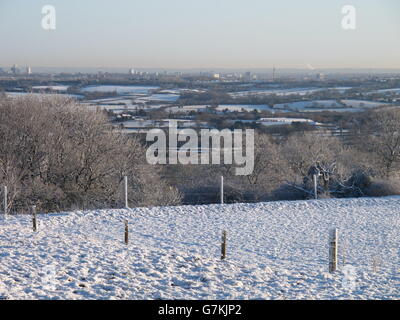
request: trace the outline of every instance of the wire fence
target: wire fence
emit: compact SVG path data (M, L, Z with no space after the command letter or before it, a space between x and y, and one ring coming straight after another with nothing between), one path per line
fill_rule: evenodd
M224 193L219 176L217 181L207 182L199 188L199 181L193 178L185 178L169 176L170 177L162 176L161 180L169 179L170 185L176 188L179 192L181 196L181 204L185 205L208 204L220 203L224 199L228 202L240 202L240 200L236 201L231 201L229 196L230 188L225 186L227 193ZM136 186L126 175L117 186L114 198L113 203L97 201L92 200L90 204L86 204L85 202L69 204L68 207L57 206L57 199L54 199L55 206L59 210L53 210L49 212L72 210L89 210L113 208L124 208L137 206L135 202L136 190ZM30 213L31 207L35 204L41 211L40 201L35 201L35 197L31 194L35 194L35 190L30 187L19 186L14 188L4 185L0 187L0 212L7 215L18 213ZM33 199L28 200L22 204L14 199L23 198L25 194ZM157 203L150 203L149 206L157 206ZM43 207L43 211L47 211Z
M330 234L333 227L338 229L335 246L336 253L335 258L337 267L330 271L341 270L347 265L357 266L361 272L378 273L385 271L396 274L400 259L398 255L398 241L399 222L395 215L380 224L376 216L370 221L356 221L360 214L350 211L332 212L332 218L321 215L325 220L317 221L318 212L314 209L305 210L299 206L297 213L287 214L283 207L276 207L280 214L265 213L259 212L260 216L254 215L251 208L240 205L236 209L229 206L220 206L208 210L201 210L197 213L192 212L190 208L182 208L177 215L165 215L161 207L152 214L143 209L130 210L118 210L105 213L91 214L79 211L72 214L61 213L46 215L38 214L36 228L33 223L33 215L10 215L5 224L1 223L2 231L15 234L15 241L26 239L21 235L34 234L58 233L64 237L70 237L85 242L87 246L96 245L108 250L125 243L128 247L161 248L160 255L167 251L171 254L183 254L190 257L200 256L209 259L218 260L222 257L231 264L244 268L251 268L251 265L292 268L301 272L312 270L327 272L331 269L331 246ZM126 221L128 221L128 241L126 241Z
M370 221L358 222L355 217L360 215L350 209L339 215L332 211L332 218L309 226L306 237L302 232L302 228L296 228L297 223L301 224L303 219L314 220L306 205L298 210L303 216L293 218L280 209L280 219L276 221L262 220L258 221L253 215L249 216L241 215L237 218L219 221L217 216L208 225L188 227L187 244L198 244L208 249L200 252L207 256L211 252L213 257L224 255L242 263L247 260L241 257L252 257L252 260L266 261L286 261L297 266L310 265L324 266L329 256L329 233L332 228L339 228L340 248L337 259L338 266L343 266L349 263L365 265L376 270L392 261L399 262L399 257L394 247L398 241L399 222L394 214L390 223L385 222L381 231L372 224L380 222L375 217ZM125 219L130 219L130 216L114 217L112 223L103 217L98 218L92 216L88 217L83 213L74 215L73 221L67 221L63 227L63 232L69 234L80 233L90 241L101 241L110 246L115 242L123 241ZM229 188L225 185L227 180L220 177L213 177L209 185L204 186L203 191L191 191L185 196L190 196L192 201L197 197L199 204L210 203L227 204L234 203L228 197ZM130 225L133 229L129 233L134 239L144 235L145 239L155 239L158 235L153 233L155 229L164 230L164 234L173 234L175 229L163 219L156 219L150 223L157 228L149 230L147 234L141 231L141 215L136 224L130 220ZM3 185L0 189L1 211L5 218L12 218L14 213L11 201L15 191ZM43 220L42 214L38 218L32 214L36 210L31 207L26 210L27 216L25 220L12 220L21 225L21 230L32 230L41 229L40 224ZM119 208L123 209L129 207L129 179L125 178L120 185L121 200ZM228 245L225 254L218 251L222 231L226 231ZM193 246L175 242L170 238L172 248L187 251L193 250ZM352 239L352 231L354 226L370 230L366 232L360 231L362 239ZM281 229L285 230L290 233L290 241L287 241L287 234L281 234ZM196 183L195 179L186 179L187 184ZM314 248L319 248L319 255L313 254ZM217 210L231 210L226 205ZM245 228L247 232L241 233L239 226ZM259 234L260 229L268 232L268 234ZM183 224L193 224L193 220L189 220ZM165 231L165 225L170 225L169 229ZM87 208L76 208L76 210L84 210ZM211 250L209 243L214 244ZM149 240L154 246L154 240ZM363 254L357 254L358 249ZM103 207L94 209L108 209ZM268 247L262 246L269 243ZM376 229L376 233L370 232ZM182 225L180 220L178 225ZM41 214L40 210L36 213Z

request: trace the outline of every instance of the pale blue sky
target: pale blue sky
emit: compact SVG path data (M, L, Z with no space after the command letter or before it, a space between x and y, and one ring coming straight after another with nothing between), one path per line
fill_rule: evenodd
M71 67L206 68L269 68L274 65L284 68L304 68L309 64L317 68L400 68L400 0L275 0L111 0L0 0L0 67L15 64L36 66ZM55 6L57 13L57 30L47 32L41 28L41 7L47 4ZM347 32L341 28L342 5L353 4L357 10L357 30Z

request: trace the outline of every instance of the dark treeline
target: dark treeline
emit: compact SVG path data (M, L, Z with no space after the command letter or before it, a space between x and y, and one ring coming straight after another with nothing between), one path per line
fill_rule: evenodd
M255 168L252 174L246 177L234 176L233 165L225 166L182 165L164 166L163 178L180 190L184 197L184 204L219 203L219 176L225 176L225 193L227 202L244 202L309 199L314 197L313 170L319 171L318 182L318 198L340 197L384 196L400 194L399 174L400 170L400 110L393 108L382 108L349 117L348 125L352 124L352 134L346 141L334 136L328 132L307 130L292 132L279 131L279 136L257 132L255 143Z
M20 98L0 98L0 184L8 186L10 210L14 212L26 212L31 205L36 205L41 211L57 211L78 208L102 208L123 206L123 195L122 182L124 176L128 176L130 181L129 198L132 206L169 205L179 204L181 197L178 191L161 180L157 169L147 164L145 157L145 151L138 139L116 132L109 123L107 117L101 112L91 111L72 100L61 98L37 98L28 96Z

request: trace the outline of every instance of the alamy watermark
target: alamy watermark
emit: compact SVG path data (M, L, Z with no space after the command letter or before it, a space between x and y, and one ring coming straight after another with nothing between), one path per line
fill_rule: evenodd
M44 30L56 30L56 8L52 5L44 5L41 10L42 16L41 25ZM341 21L341 25L344 30L356 30L356 8L352 5L346 5L342 7L342 14L344 15Z
M343 29L346 30L355 30L357 26L356 22L357 22L356 18L357 18L356 12L356 8L354 6L350 5L346 5L342 7L342 13L344 16L342 19L341 24Z
M55 30L56 28L56 10L54 6L50 5L46 5L44 6L43 6L41 11L42 15L41 25L44 30Z
M357 271L355 267L350 265L346 265L345 267L344 265L343 272L342 285L345 290L349 291L353 291L356 289L356 285Z
M44 30L56 30L56 8L52 5L44 5L41 10L42 16L41 25ZM346 5L342 7L342 14L344 15L341 21L341 25L344 30L356 30L356 19L357 17L356 12L356 8L352 5Z
M191 164L195 165L199 164L206 165L210 164L217 165L221 164L230 165L236 165L235 172L236 175L251 175L254 169L254 130L250 129L243 130L239 129L231 130L202 129L198 132L193 129L182 129L178 130L177 121L170 120L168 133L161 129L153 129L148 132L146 138L146 142L153 142L147 150L146 155L147 162L150 164L177 164L179 163L184 165ZM179 142L185 143L179 147ZM221 160L223 154L223 163Z
M41 281L43 285L43 288L50 291L55 291L56 289L56 267L53 263L52 265L48 265L43 268L42 271L43 274L41 278Z

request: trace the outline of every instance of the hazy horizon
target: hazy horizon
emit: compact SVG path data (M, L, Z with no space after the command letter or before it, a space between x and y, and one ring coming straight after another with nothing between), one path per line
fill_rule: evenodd
M350 1L332 0L328 3L315 0L296 2L288 0L275 1L257 0L248 1L238 0L176 0L164 1L160 0L132 1L125 0L107 1L103 0L69 1L54 0L50 1L34 0L28 2L21 0L1 0L0 5L0 43L1 47L0 64L3 68L15 64L42 69L110 69L205 70L267 70L275 66L280 69L315 70L349 69L354 70L400 69L400 2L396 0L356 0ZM357 9L357 29L345 31L341 26L343 15L340 9L349 3ZM41 27L42 7L49 4L56 8L56 30L45 30Z
M373 74L396 73L400 73L400 68L320 68L311 70L307 68L279 68L279 66L275 66L275 72L278 74L299 74L312 73L343 74L365 74L369 73ZM44 66L20 65L16 65L23 70L23 69L29 66L34 73L77 73L75 72L90 73L106 72L113 73L127 73L132 68L128 67L78 67L70 66L62 67L52 66L48 67ZM272 74L272 68L210 68L170 68L142 67L133 69L140 72L172 72L195 73L206 72L229 73L238 73L249 72L263 74ZM4 70L10 70L12 66L0 65L0 68Z

